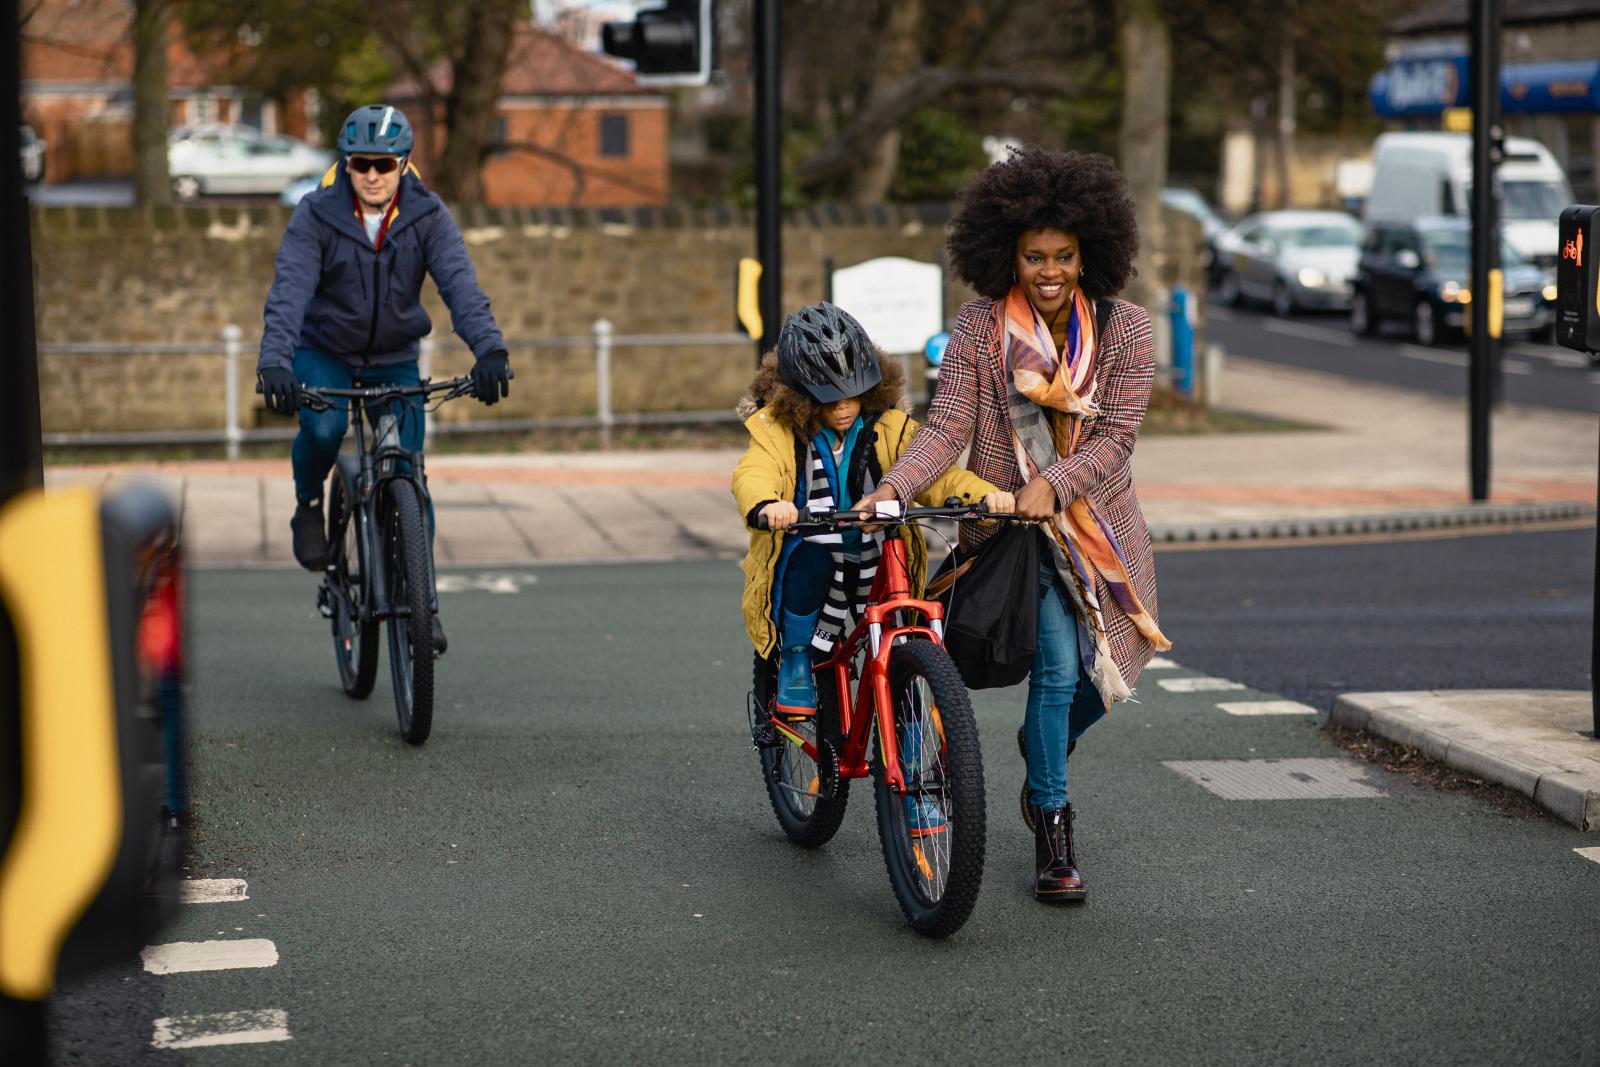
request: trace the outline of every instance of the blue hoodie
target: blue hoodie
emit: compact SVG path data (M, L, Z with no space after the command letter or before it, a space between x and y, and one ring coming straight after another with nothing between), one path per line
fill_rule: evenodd
M266 301L258 371L273 367L291 368L296 347L315 348L337 356L354 368L416 360L419 340L433 329L431 320L419 301L424 272L432 275L450 312L454 331L466 341L477 359L506 347L491 312L489 299L480 288L459 228L441 199L424 185L411 166L402 176L397 203L380 248L375 248L365 229L342 161L328 170L321 187L301 200L289 222L277 255L274 281Z

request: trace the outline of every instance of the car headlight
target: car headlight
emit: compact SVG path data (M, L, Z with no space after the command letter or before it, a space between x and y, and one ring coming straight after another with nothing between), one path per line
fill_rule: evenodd
M1439 288L1439 296L1445 302L1471 303L1471 291L1454 281L1448 281L1441 284Z
M1312 267L1303 267L1297 273L1296 277L1300 284L1307 288L1320 288L1326 284L1327 279L1324 273Z
M1543 298L1546 302L1554 302L1557 298L1558 292L1556 284L1551 283L1545 285L1542 292Z

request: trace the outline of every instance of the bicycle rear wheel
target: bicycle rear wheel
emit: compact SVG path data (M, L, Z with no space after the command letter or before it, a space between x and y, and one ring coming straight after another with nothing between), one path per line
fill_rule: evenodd
M849 780L838 777L836 757L831 768L823 767L805 753L802 745L780 732L758 745L764 782L774 814L788 840L804 848L818 848L834 836L842 823L848 800ZM813 717L790 717L783 725L809 743L829 746L829 751L837 753L839 715L831 678L818 678L818 714ZM776 660L756 655L754 665L754 690L757 716L769 716L775 691L777 671Z
M378 648L377 622L371 618L364 601L361 547L365 518L355 501L354 482L340 466L335 470L328 496L328 537L330 549L330 569L325 578L325 590L331 615L332 640L341 683L346 694L356 699L366 699L374 687L377 672Z
M431 637L431 611L432 589L426 525L415 485L398 479L387 486L388 520L386 524L386 567L391 614L387 628L393 693L402 736L409 744L422 744L430 735L433 712L433 657Z
M907 920L918 932L935 937L949 936L964 924L974 908L981 887L986 841L986 804L978 734L968 694L946 651L928 640L916 638L893 649L890 660L891 711L906 787L904 795L890 789L880 751L874 761L878 828L891 884Z

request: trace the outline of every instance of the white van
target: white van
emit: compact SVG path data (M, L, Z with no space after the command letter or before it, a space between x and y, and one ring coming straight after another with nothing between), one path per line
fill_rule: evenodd
M1437 132L1399 132L1380 135L1374 143L1374 170L1371 190L1363 215L1368 222L1408 222L1424 216L1471 216L1472 139L1470 134ZM1558 217L1575 200L1561 166L1543 145L1530 139L1510 137L1505 140L1506 157L1499 168L1502 190L1502 229L1507 240L1520 254L1551 272L1558 257Z

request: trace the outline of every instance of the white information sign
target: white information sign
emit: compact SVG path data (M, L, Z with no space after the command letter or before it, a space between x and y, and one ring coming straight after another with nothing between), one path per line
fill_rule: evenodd
M833 272L832 278L833 302L855 317L878 346L891 355L921 352L929 338L943 329L943 280L941 266L900 257L881 257Z

